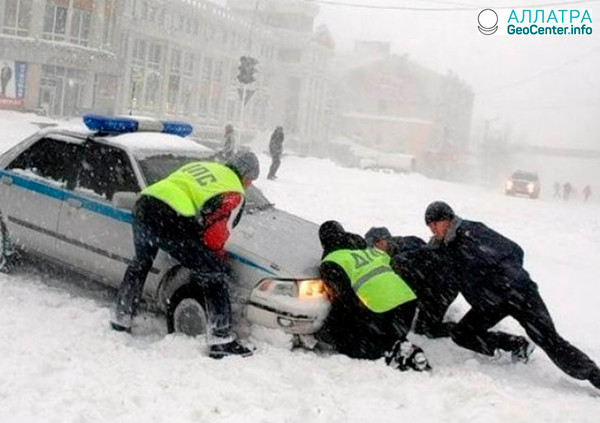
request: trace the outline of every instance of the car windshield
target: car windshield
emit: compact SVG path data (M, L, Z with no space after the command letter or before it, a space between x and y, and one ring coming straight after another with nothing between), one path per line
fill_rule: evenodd
M148 185L149 185L165 177L183 165L196 160L207 160L207 156L201 157L190 155L160 154L145 157L139 160L140 166ZM274 206L256 186L252 185L245 190L246 204L245 209L247 213L252 213L270 208Z
M246 202L245 211L248 213L252 213L270 208L274 206L264 195L256 186L252 185L245 190Z
M526 172L518 171L520 172L516 172L513 174L513 178L516 179L534 181L538 180L538 176L534 173Z
M206 156L197 156L190 154L180 154L165 153L155 155L147 156L138 160L147 183L149 185L165 177L183 165L193 161L202 160L207 160Z

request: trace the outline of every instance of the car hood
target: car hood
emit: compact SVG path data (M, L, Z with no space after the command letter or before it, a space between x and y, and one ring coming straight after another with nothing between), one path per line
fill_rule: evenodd
M233 231L227 246L228 251L239 258L252 261L256 264L267 269L277 277L289 277L293 278L318 276L318 267L321 259L322 249L318 237L318 225L294 215L275 208L244 214L239 224Z

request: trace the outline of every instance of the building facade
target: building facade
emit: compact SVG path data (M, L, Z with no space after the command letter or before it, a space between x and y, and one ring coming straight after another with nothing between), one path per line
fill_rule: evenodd
M0 63L3 89L0 95L0 107L39 111L55 117L75 116L88 111L103 113L137 114L191 121L201 135L220 134L226 122L246 131L270 130L278 125L284 126L289 139L298 149L309 151L327 138L329 128L327 102L329 95L327 67L334 50L329 38L312 28L318 9L301 1L261 1L258 8L255 1L230 1L227 8L202 0L32 0L0 0ZM258 58L256 82L242 87L237 80L240 58L243 54Z
M0 0L0 63L4 77L2 83L4 88L0 97L0 107L40 111L51 116L74 116L85 110L95 108L111 112L115 110L115 98L122 69L114 47L116 42L117 0Z
M472 90L453 73L443 75L415 63L404 56L391 55L383 43L357 43L354 54L337 60L338 75L335 96L339 113L338 120L342 135L358 143L385 153L409 154L415 157L417 169L426 173L434 170L444 173L446 168L457 165L462 153L466 151L469 137L474 98Z

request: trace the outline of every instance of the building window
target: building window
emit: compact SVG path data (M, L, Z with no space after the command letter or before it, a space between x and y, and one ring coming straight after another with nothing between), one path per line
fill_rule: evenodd
M87 11L77 9L73 9L71 24L71 41L72 43L84 46L88 46L89 42L90 35L90 31L91 13Z
M160 70L162 57L162 49L161 45L154 43L150 44L150 49L148 61L148 66L153 69Z
M200 115L205 116L208 114L208 107L212 82L212 75L213 61L209 58L205 58L203 62L201 79L198 96L198 111Z
M23 36L29 36L31 24L32 0L5 0L4 17L2 33Z
M102 45L105 47L110 47L112 43L113 36L116 17L115 0L105 0L105 6L103 23L102 40Z
M45 10L43 36L44 39L56 40L60 41L65 40L67 13L67 7L60 6L51 2L47 2Z

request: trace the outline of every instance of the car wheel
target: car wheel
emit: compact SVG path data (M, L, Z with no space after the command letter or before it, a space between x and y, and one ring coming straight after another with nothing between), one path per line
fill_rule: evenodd
M5 224L0 215L0 272L5 273L10 273L14 269L17 259L17 255Z
M167 314L167 324L169 333L177 332L190 336L196 336L205 334L207 330L207 319L204 307L203 296L199 287L184 286L175 293L169 302Z

